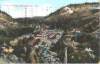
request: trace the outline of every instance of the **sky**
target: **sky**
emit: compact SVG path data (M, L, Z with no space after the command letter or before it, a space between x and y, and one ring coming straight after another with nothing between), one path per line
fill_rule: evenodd
M15 18L22 17L26 17L41 16L45 16L51 13L64 6L70 4L82 3L89 2L98 2L98 0L0 0L0 8L1 10L6 12L11 15L11 16Z

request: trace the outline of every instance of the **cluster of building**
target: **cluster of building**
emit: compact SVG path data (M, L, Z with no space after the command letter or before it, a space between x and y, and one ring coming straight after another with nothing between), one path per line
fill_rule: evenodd
M31 63L29 62L36 63L40 63L38 62L42 63L41 62L45 63L50 62L58 62L60 61L58 57L57 59L57 53L55 52L50 51L50 47L52 47L52 45L56 44L59 40L63 34L63 31L57 30L41 29L41 30L36 32L32 34L24 35L14 39L15 40L11 40L9 43L5 43L0 46L1 52L0 51L1 56L0 58L3 59L7 59L4 61L10 63L10 62L14 63L12 62L18 63L16 62L21 63L26 62ZM10 58L6 58L8 57L10 56ZM34 56L35 54L36 58Z

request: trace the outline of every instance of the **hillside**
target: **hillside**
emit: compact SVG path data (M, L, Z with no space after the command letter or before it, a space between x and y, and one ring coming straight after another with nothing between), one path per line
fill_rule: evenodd
M96 9L99 5L99 3L85 3L81 4L73 4L65 6L61 8L53 13L52 13L48 16L46 16L47 23L46 24L50 25L50 24L58 26L56 27L59 28L65 28L66 30L66 28L70 29L74 28L78 28L83 31L88 32L92 32L94 31L98 28L99 22L98 18L99 20L100 9Z
M2 11L0 11L0 29L13 28L17 26L17 23L13 21L13 18L9 15L6 13Z
M0 42L9 41L10 41L10 40L22 35L32 33L34 29L34 27L26 26L25 26L21 24L21 25L17 22L15 21L17 20L15 20L8 14L6 12L0 11Z

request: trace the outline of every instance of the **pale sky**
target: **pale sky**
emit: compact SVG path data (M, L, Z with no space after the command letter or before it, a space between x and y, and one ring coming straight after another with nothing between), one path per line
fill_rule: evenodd
M22 6L22 8L20 5L27 5L28 6L27 9L27 17L40 16L45 16L51 13L52 12L53 12L58 9L66 5L71 4L79 3L92 2L96 2L99 0L0 0L0 9L6 12L12 16L12 17L16 18L21 17L25 17L25 7ZM19 6L11 6L13 5L17 5Z

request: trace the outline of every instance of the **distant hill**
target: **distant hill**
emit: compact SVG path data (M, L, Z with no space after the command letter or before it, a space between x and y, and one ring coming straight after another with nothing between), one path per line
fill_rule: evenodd
M85 3L81 4L73 4L65 6L56 11L52 13L48 16L45 17L47 22L45 23L49 25L51 24L52 25L56 25L58 29L59 28L63 28L67 29L78 28L82 31L88 32L92 32L96 30L99 26L99 19L100 9L97 9L97 8L99 5L99 3Z
M26 18L17 18L13 19L16 21L14 22L17 22L22 25L27 25L40 23L45 21L44 17L30 17L32 18L28 17Z
M13 21L13 18L5 12L1 11L0 12L0 29L11 28L18 26L17 25L17 23Z

